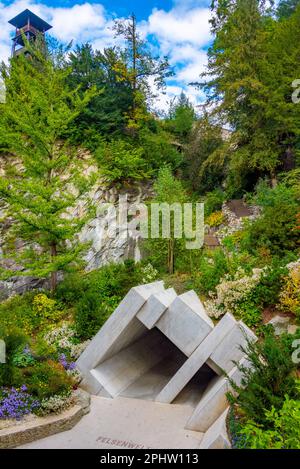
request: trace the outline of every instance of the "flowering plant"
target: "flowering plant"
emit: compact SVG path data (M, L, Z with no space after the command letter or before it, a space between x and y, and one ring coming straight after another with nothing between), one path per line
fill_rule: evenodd
M210 294L211 300L206 301L205 305L207 312L211 317L218 318L229 312L233 314L235 313L239 313L239 305L259 283L263 270L261 269L253 269L251 276L246 275L245 271L240 267L232 280L227 274L216 288L216 294Z
M80 343L75 343L79 341L77 340L75 331L69 324L65 323L59 327L55 328L51 330L45 334L44 338L48 345L54 346L63 353L66 352L69 354L72 359L77 359L88 345L90 341L88 340L84 342Z
M29 414L36 410L40 406L39 401L33 398L27 391L27 387L24 385L19 389L13 388L9 389L1 388L0 391L0 419L20 419L24 416Z

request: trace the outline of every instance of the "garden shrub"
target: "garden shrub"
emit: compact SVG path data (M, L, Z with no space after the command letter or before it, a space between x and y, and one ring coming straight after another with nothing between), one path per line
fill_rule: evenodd
M69 395L74 385L72 377L66 373L63 366L59 363L49 360L47 361L38 363L34 366L23 369L21 369L18 378L19 381L26 385L29 393L41 400L56 395Z
M293 400L286 396L282 407L278 410L274 407L270 410L265 410L265 418L267 423L266 427L257 423L253 420L249 420L245 424L241 425L238 432L238 436L243 448L256 449L300 449L300 400Z
M14 353L12 358L12 362L13 366L20 368L25 368L34 364L35 363L35 359L31 351L29 346L27 345L25 346L23 345L17 349Z
M269 249L271 253L282 257L289 251L295 250L299 247L300 237L300 232L296 230L297 222L296 217L300 207L300 195L295 189L287 187L283 184L279 184L275 189L269 189L259 190L255 200L262 208L262 215L252 223L248 225L245 235L241 243L241 247L251 252L254 252L263 247Z
M82 339L86 340L94 336L105 322L117 306L120 300L119 296L101 297L98 292L92 291L88 291L83 296L81 300L77 303L75 313L75 325L78 336Z
M127 182L145 179L151 175L151 171L147 168L146 163L143 157L144 151L142 147L135 147L127 141L119 139L120 140L114 140L109 143L105 142L102 143L95 152L95 157L100 169L102 175L106 178L108 182L113 183L117 185L123 182Z
M218 212L213 212L212 214L208 216L205 223L211 227L218 227L224 223L225 219L224 215L223 215L222 211L216 211Z
M28 338L18 330L12 331L11 329L8 331L2 328L0 331L0 339L4 340L6 347L6 362L0 364L0 386L13 386L15 383L15 371L14 356L17 351L24 348L28 342Z
M74 305L81 297L83 293L86 289L86 278L87 274L83 273L75 272L77 273L71 273L66 275L64 279L58 284L55 294L55 298L60 302L69 307Z
M259 282L262 274L262 269L253 269L252 273L249 275L240 267L237 271L234 276L226 275L216 287L216 294L212 293L210 300L206 301L205 305L208 315L217 319L227 313L233 314L237 317L241 317L243 312L243 305Z
M54 299L50 298L44 293L41 293L33 297L33 303L32 301L33 312L39 317L41 325L51 322L55 322L59 320L63 317L64 313L61 306Z
M220 189L215 189L214 191L210 192L208 192L205 196L204 202L205 206L204 205L205 215L207 217L217 211L221 210L222 206L226 199L226 194Z
M29 335L33 333L33 331L37 329L40 323L39 317L33 313L32 301L35 295L35 292L29 292L22 295L16 295L6 300L0 304L0 325L8 331L14 331L18 328L23 334L27 334Z
M288 312L292 312L300 320L300 263L294 267L290 270L289 275L285 277L284 282L284 286L280 294L280 306L282 310Z
M231 379L230 382L234 390L238 395L231 393L228 394L228 398L231 404L237 404L242 414L246 420L253 420L260 425L264 425L267 429L269 424L265 411L269 411L274 407L278 412L281 408L286 395L293 399L299 399L299 390L297 386L296 377L297 364L293 363L292 356L294 350L292 344L297 337L284 334L280 337L276 337L273 330L266 329L264 341L253 343L249 341L247 347L243 350L252 367L248 368L242 365L238 365L239 370L241 371L243 376L241 386L237 386Z
M210 254L206 253L201 257L199 265L193 276L193 281L195 289L200 293L208 295L210 292L214 292L217 286L220 282L223 277L229 272L230 268L230 259L226 254L223 249L217 249Z

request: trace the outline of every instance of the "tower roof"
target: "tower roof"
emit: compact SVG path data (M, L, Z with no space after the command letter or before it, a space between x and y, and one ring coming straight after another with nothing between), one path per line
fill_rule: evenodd
M47 31L52 28L52 26L35 14L28 9L26 9L15 17L9 21L9 23L19 29L23 27L27 24L28 19L30 20L30 24L35 28L40 31L46 32Z

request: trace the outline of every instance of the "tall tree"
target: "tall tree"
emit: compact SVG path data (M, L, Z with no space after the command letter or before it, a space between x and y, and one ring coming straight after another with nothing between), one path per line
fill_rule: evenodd
M69 85L75 90L79 85L81 94L93 86L100 91L90 102L84 111L75 121L71 129L71 133L80 143L85 142L91 147L93 144L93 138L98 134L109 136L122 134L126 125L126 116L133 104L133 94L131 88L130 82L123 79L122 75L118 71L124 62L121 52L115 48L106 48L103 52L95 51L89 43L76 47L74 51L69 54L68 63L72 70L68 78Z
M297 138L295 131L298 109L291 109L292 79L277 74L277 68L283 69L283 61L290 70L290 61L284 51L291 46L292 35L288 25L284 25L287 43L283 44L279 38L278 30L281 26L274 20L268 2L259 0L220 0L213 3L214 8L213 12L212 27L216 35L215 41L209 52L208 74L210 78L204 86L215 105L214 111L223 121L230 124L234 130L229 172L231 179L240 188L245 188L245 182L251 180L250 176L254 175L253 182L261 175L268 173L275 185L276 181L276 171L293 165L294 154L292 155ZM287 115L290 111L293 115L292 119Z
M194 107L188 98L182 90L180 95L175 99L171 102L169 112L169 118L167 121L168 127L182 142L186 142L196 120L196 115Z
M125 81L129 80L133 94L133 105L129 117L130 124L134 128L139 120L145 119L145 107L155 95L152 85L154 81L154 88L160 89L163 88L166 78L172 75L167 57L162 58L154 57L145 39L143 39L138 31L136 18L133 13L127 20L116 20L114 27L116 37L121 37L125 42L124 54L125 60L125 65L120 63L120 71Z
M10 66L3 65L1 71L6 87L6 102L1 106L0 123L0 139L1 161L4 174L0 180L0 198L6 203L6 215L13 220L5 234L6 242L5 257L10 257L25 268L20 274L46 278L50 275L52 291L56 288L58 272L70 269L81 263L80 259L84 246L79 243L76 235L80 230L90 215L89 205L86 200L86 210L79 210L78 205L82 196L87 192L90 178L84 175L83 163L79 159L77 153L66 141L62 141L60 136L85 108L96 92L93 88L81 95L76 91L71 91L65 84L71 70L62 68L56 68L50 58L33 45L28 43L27 48L30 52L30 58L21 55L13 59ZM15 247L18 240L23 241L23 248L19 250Z

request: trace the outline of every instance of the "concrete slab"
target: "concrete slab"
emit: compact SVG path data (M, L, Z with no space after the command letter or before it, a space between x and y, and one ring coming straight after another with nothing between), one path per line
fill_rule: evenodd
M235 363L240 361L244 355L242 348L245 348L247 345L247 340L255 341L258 339L255 335L246 325L241 322L236 322L235 325L228 334L225 334L223 340L216 347L210 357L208 362L211 366L212 362L220 369L228 373L235 367Z
M138 311L152 294L165 290L163 282L154 282L154 283L133 288L129 292L114 312L106 322L77 361L77 366L85 378L86 384L86 389L90 392L95 394L99 393L99 387L90 376L90 370L94 369L98 364L114 355L121 349L125 348L143 335L146 329L144 325L139 321L135 317Z
M150 296L146 303L142 307L138 312L137 317L148 329L152 329L167 309L175 299L177 295L174 289L172 288L166 290Z
M99 397L92 397L91 410L72 430L45 438L32 443L21 446L20 449L139 449L145 448L162 449L194 449L199 447L203 437L202 433L187 430L183 428L192 411L192 407L179 405L169 405L124 398L107 399Z
M162 331L185 355L189 357L199 345L212 330L215 327L213 323L206 313L203 305L194 291L191 291L179 296L174 300L158 322L157 321L156 327Z
M226 314L218 324L212 331L203 341L189 358L172 378L169 382L156 398L157 402L171 403L180 392L184 388L197 372L201 368L225 337L227 337L236 326L236 321L232 315Z
M229 405L227 400L226 393L230 391L231 387L227 377L225 376L216 378L208 387L191 417L186 426L187 429L196 431L205 432L210 428L226 409ZM239 385L241 384L242 374L238 368L234 367L228 376ZM250 366L249 362L245 359L242 359L240 363L242 363L244 367Z

